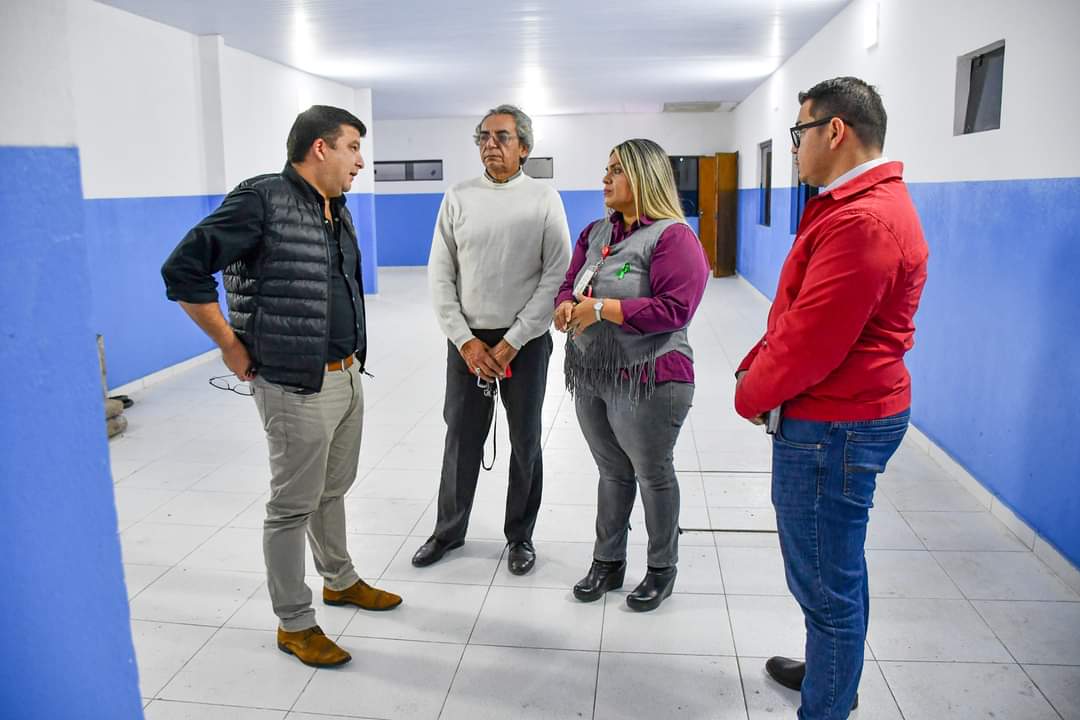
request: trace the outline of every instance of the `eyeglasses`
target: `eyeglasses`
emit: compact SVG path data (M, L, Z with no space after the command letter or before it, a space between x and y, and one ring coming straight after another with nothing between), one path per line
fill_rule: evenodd
M798 149L801 143L801 138L804 132L809 129L827 124L834 119L839 119L847 125L854 125L843 117L835 115L805 123L797 124L789 129L790 134L793 146Z
M508 131L498 131L493 134L487 131L482 131L474 134L474 141L478 147L482 147L487 144L489 140L493 137L500 146L506 146L510 144L512 140L517 136Z
M244 382L234 385L228 380L231 378L235 379L235 375L230 374L228 375L212 377L209 380L209 384L215 388L220 390L231 391L239 395L248 396L253 396L253 390L250 385Z

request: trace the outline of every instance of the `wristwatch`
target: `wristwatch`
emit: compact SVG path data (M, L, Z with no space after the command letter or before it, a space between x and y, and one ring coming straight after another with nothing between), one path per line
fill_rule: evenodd
M604 300L598 300L593 304L593 308L595 312L597 322L601 322L603 320L602 315L604 304Z

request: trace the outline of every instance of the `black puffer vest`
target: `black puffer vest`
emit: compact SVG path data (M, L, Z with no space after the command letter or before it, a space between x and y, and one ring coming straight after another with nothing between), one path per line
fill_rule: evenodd
M242 182L236 189L255 190L264 203L263 241L255 251L223 269L223 284L226 290L230 325L247 348L262 377L270 382L315 391L321 390L327 360L330 308L330 252L328 243L335 241L325 228L322 198L289 166L281 173L258 176ZM343 238L357 246L357 237L349 211L343 206L340 210ZM358 338L360 350L358 358L362 370L366 359L366 338Z

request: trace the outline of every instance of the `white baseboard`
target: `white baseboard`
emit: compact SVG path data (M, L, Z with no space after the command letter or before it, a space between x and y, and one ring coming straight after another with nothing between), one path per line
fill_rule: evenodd
M964 468L916 427L911 425L906 438L912 445L926 453L973 495L995 517L1005 524L1011 532L1071 588L1080 594L1080 570L1016 514L1011 508L984 486Z
M109 390L109 395L129 394L146 388L161 382L188 369L205 363L220 357L220 351L216 348L204 353L128 383Z

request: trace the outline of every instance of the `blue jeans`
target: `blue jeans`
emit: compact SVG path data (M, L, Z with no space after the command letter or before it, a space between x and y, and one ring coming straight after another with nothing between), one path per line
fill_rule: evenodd
M909 411L872 421L828 422L783 419L773 441L772 495L788 587L803 610L806 628L806 673L801 692L800 720L842 720L848 716L860 682L869 616L869 592L864 543L877 477L901 442L909 424Z

